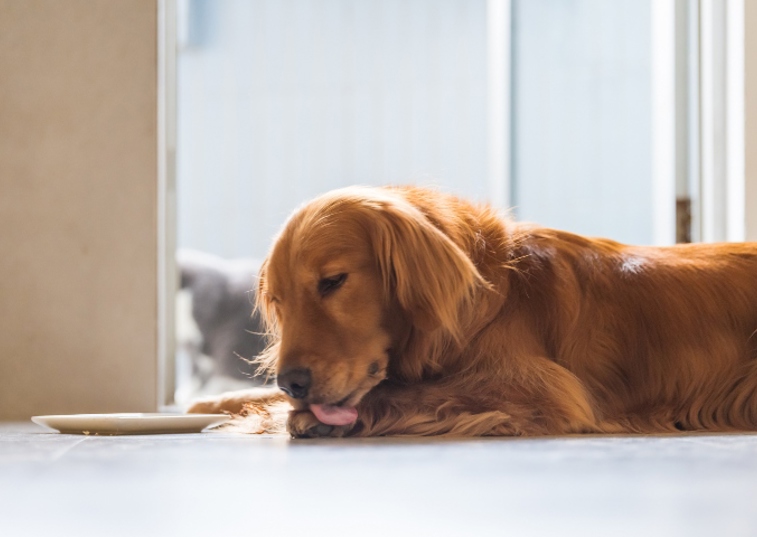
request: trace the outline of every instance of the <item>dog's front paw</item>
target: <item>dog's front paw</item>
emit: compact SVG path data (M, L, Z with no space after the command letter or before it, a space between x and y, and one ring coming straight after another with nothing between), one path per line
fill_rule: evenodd
M250 389L226 392L218 395L209 396L192 401L187 411L189 413L210 413L214 414L219 413L240 414L247 407L254 407L260 409L267 408L273 405L286 402L283 392L274 387L256 387Z
M241 408L241 404L239 407L230 408L223 399L217 396L212 396L194 400L186 410L187 413L214 414L238 412Z
M307 410L303 411L294 411L290 412L287 422L287 431L295 438L344 437L354 426L354 424L346 426L334 426L322 423L318 420L312 412Z

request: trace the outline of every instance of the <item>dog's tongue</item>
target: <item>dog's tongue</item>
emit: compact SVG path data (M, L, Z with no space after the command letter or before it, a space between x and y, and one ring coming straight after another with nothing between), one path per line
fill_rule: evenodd
M310 409L319 421L327 425L340 426L351 424L357 420L358 414L357 409L353 407L347 407L331 405L321 405L311 404Z

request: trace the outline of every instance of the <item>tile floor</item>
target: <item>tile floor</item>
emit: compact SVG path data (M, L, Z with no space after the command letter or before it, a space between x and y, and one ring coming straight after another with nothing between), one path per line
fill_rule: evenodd
M0 536L188 536L327 535L502 536L558 535L647 536L757 536L757 435L701 435L649 437L580 437L533 439L413 440L394 439L293 441L282 437L261 437L227 433L109 437L73 436L50 433L32 424L0 424Z

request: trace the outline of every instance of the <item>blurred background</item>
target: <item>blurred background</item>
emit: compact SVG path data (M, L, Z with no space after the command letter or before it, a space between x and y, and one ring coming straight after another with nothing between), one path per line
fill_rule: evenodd
M286 217L301 203L330 189L355 184L423 183L505 209L517 219L635 244L660 244L722 238L728 233L723 213L702 221L701 190L712 165L702 164L702 122L726 95L700 95L710 65L723 65L726 38L706 29L724 26L725 5L694 1L652 2L633 0L449 0L317 1L179 0L177 7L177 237L182 284L177 303L177 400L261 381L247 360L262 348L258 318L250 315L256 269Z
M199 249L225 257L263 257L275 232L295 206L327 190L351 184L430 183L470 198L514 206L515 216L549 225L636 243L652 243L651 203L652 71L650 3L633 0L536 0L511 2L512 15L488 11L488 0L393 0L374 2L335 0L312 2L182 0L179 4L178 105L178 158L179 246ZM491 170L492 150L512 155L510 170ZM512 124L492 125L499 107L510 107ZM490 85L499 77L510 83L498 97L489 96ZM493 147L491 137L507 135L510 147Z
M350 184L422 183L490 204L518 219L630 243L663 245L691 241L757 241L757 2L735 0L203 0L0 0L0 245L7 254L0 257L0 419L25 419L36 414L154 411L195 396L263 382L250 362L265 344L252 308L257 270L275 234L297 205L327 190Z
M599 534L605 526L622 535L754 535L755 476L754 435L504 441L315 445L261 438L259 442L230 435L78 437L45 433L29 422L31 415L173 411L191 396L260 383L249 360L264 346L252 308L256 274L274 234L298 204L330 188L349 184L422 183L493 204L516 218L638 244L757 239L757 0L0 0L0 423L0 527L9 535L208 533L242 534L269 524L325 532L377 533L399 521L406 530L429 534L431 514L442 534L499 533L504 520L515 534L564 533ZM322 493L296 505L290 499L309 484Z

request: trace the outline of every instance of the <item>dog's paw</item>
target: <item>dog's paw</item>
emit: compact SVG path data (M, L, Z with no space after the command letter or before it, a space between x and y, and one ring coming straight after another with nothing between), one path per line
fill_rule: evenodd
M295 438L312 438L335 437L344 437L354 426L354 424L346 426L334 426L321 423L311 411L294 411L290 412L287 422L287 431Z

